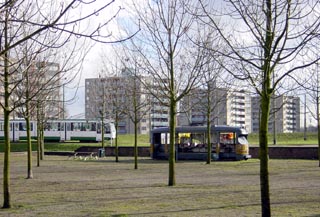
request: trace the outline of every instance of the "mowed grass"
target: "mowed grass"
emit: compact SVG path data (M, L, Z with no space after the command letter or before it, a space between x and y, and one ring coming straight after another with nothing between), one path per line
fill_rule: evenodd
M310 132L306 133L306 140L303 138L305 137L303 132L298 132L294 133L280 133L276 134L276 145L288 146L295 145L293 146L306 145L314 145L318 144L317 133L313 132ZM252 133L248 135L248 138L249 144L254 145L258 145L259 143L259 134L257 133ZM269 145L273 145L274 139L274 135L270 133L268 135L268 143Z
M26 161L27 157L25 153L12 153L11 177L12 209L0 209L0 216L108 216L112 217L119 216L181 216L185 217L198 216L261 216L259 180L259 160L253 159L247 161L225 162L213 162L209 165L199 161L194 162L180 161L176 163L176 186L172 187L167 186L168 180L168 161L157 161L146 158L139 158L139 170L134 170L133 158L121 157L118 163L111 157L81 160L73 157L51 156L46 156L40 167L33 167L34 179L26 179ZM305 216L313 217L320 216L320 174L317 160L270 160L270 185L272 209L272 216ZM3 192L0 188L0 203L3 203ZM0 154L0 162L3 162L3 154ZM2 179L2 170L0 175Z
M307 140L304 140L304 133L283 133L281 134L277 134L276 139L277 137L277 145L286 146L313 145L317 145L317 133L307 133ZM45 143L45 151L69 151L71 152L82 146L102 146L101 142L99 143L82 143L75 141L69 141L65 143ZM118 136L118 143L119 147L126 146L134 146L134 134L126 134L124 135L122 134ZM150 147L150 140L149 135L145 135L139 134L138 137L138 146L143 147ZM25 142L21 142L17 143L11 143L11 148L12 152L19 152L27 150L27 146ZM253 133L248 136L249 145L256 146L260 143L259 142L258 134ZM114 146L116 141L109 141L111 140L105 142L105 146ZM269 137L269 145L273 145L273 135L269 133L268 139ZM37 146L35 140L32 145L33 152L37 150ZM3 152L4 148L3 141L0 141L0 152Z
M45 143L45 151L73 151L82 146L102 146L102 142L92 143L82 143L75 141L69 141L65 143L59 143L49 142ZM119 147L124 146L133 146L134 144L134 135L132 134L127 134L123 135L119 135L118 139L118 143ZM16 152L27 151L27 146L26 142L14 142L16 143L11 143L11 150L12 152ZM141 147L145 146L149 147L150 146L149 135L145 135L139 134L138 137L138 146L142 146ZM110 141L105 141L105 146L114 146L116 141L112 140L108 140ZM4 142L0 140L0 152L4 152ZM32 146L32 150L35 151L37 150L37 145L36 141L33 141Z

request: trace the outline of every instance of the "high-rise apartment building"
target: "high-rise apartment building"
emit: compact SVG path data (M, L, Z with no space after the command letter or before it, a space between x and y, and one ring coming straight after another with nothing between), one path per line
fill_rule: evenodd
M207 119L207 113L208 109L210 110L211 124L220 125L230 125L235 126L246 127L250 132L250 106L246 105L250 102L250 97L245 91L241 90L239 91L222 88L214 88L210 93L208 98L208 92L204 89L196 89L192 91L189 95L184 98L180 104L179 109L180 110L179 117L179 125L206 125Z
M118 133L134 133L134 123L132 120L134 109L134 102L139 108L137 115L138 119L140 119L138 125L138 133L143 134L148 134L151 129L163 126L168 126L169 115L168 108L159 102L157 98L150 95L140 81L142 78L144 83L149 82L151 85L151 79L147 77L140 77L138 80L124 69L119 76L100 78L91 78L85 80L85 117L89 119L101 119L103 114L104 118L115 120L115 116L118 112L119 117L118 120Z
M207 92L203 89L195 89L187 96L182 99L178 106L178 125L205 125L207 117L208 98L210 102L211 116L211 123L217 125L225 125L238 126L246 128L248 132L258 132L259 128L259 113L260 108L259 97L253 97L243 90L236 90L220 88L215 88L210 94L210 98L207 97ZM128 90L128 85L133 82L128 74L122 74L121 76L102 78L96 78L86 79L86 106L85 110L86 118L92 119L97 118L101 118L104 105L105 107L105 117L113 119L114 112L124 110L121 114L118 130L119 133L133 133L133 123L127 115L128 110L128 106L131 102L132 96ZM299 97L294 97L281 95L271 102L271 111L269 125L270 132L275 128L277 132L295 132L300 130L300 101ZM138 92L138 101L148 98L148 102L145 106L145 111L138 112L143 115L138 125L138 133L147 134L152 129L169 125L169 109L165 102L169 100L163 97L163 102L147 93L142 84L137 84ZM119 102L117 106L113 105L114 99Z
M60 67L58 63L48 62L32 62L28 65L26 65L19 60L15 65L10 67L11 74L10 77L11 84L9 87L12 92L10 99L10 105L18 105L12 113L11 111L11 118L24 118L23 112L25 111L25 102L29 100L30 114L31 119L36 120L37 104L39 104L41 108L41 116L47 119L55 119L62 118L63 113L62 110L63 108L61 87L63 86L61 83ZM2 86L0 90L2 97L4 91ZM3 118L3 112L1 109L0 114L0 118ZM0 64L0 71L3 71L3 64ZM26 91L28 91L29 99L26 99ZM2 103L5 98L1 98Z
M269 133L274 131L278 133L289 133L296 132L300 131L300 98L292 96L280 95L281 96L276 96L271 100L270 107L270 116L268 126ZM251 126L252 128L252 132L259 132L259 128L260 106L260 97L256 96L251 98L252 104L251 102L252 114L252 122Z

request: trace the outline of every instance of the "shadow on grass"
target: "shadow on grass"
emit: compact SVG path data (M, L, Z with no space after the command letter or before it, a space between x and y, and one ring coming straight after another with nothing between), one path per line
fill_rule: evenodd
M154 215L160 215L169 216L176 213L187 212L195 213L201 211L206 211L204 210L211 211L209 210L215 211L213 210L228 209L234 209L239 208L256 206L260 206L260 203L252 203L254 204L236 205L220 206L216 207L206 208L192 208L188 209L170 210L161 211L151 212L143 212L128 214L125 215L128 216L136 216L147 215L145 216ZM112 217L115 217L119 215L117 215L112 215ZM214 212L213 215L214 217Z
M207 210L208 211L213 210L211 211L218 210L230 209L234 209L250 207L256 206L259 207L262 205L259 203L249 203L251 204L235 205L230 205L213 207L205 208L195 208L185 209L173 210L169 210L150 212L142 212L136 213L115 215L111 215L112 217L121 216L139 216L144 215L142 216L148 215L146 216L153 215L161 215L168 216L172 215L176 213L187 212L193 213L194 214L198 212ZM278 205L294 204L299 203L299 201L297 202L291 202L275 203ZM312 215L307 215L304 217L320 217L320 214L314 214ZM305 201L300 201L303 202L307 202ZM313 201L308 201L311 202L315 202ZM214 217L214 212L213 215Z

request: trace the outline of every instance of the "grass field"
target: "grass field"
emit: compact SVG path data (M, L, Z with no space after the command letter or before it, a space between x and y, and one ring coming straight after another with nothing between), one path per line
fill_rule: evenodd
M0 209L0 216L16 217L41 216L59 217L64 216L104 216L108 217L131 216L171 217L220 216L236 217L243 216L261 216L259 181L259 161L252 159L247 161L227 162L217 162L207 165L203 162L187 162L179 161L176 165L176 177L177 185L173 187L167 187L168 165L166 161L159 161L144 159L139 159L139 170L134 170L133 158L120 158L120 162L116 163L112 157L84 161L77 158L57 156L46 156L40 167L33 167L34 179L26 180L26 161L27 157L25 153L12 153L11 175L12 209ZM270 181L272 212L272 216L315 217L320 217L320 176L318 161L306 160L270 160ZM3 200L1 187L0 192L0 202L2 206ZM0 154L0 162L3 162L3 154ZM0 175L2 179L2 169Z
M304 133L300 132L296 132L298 133L282 133L276 134L276 144L279 145L313 145L318 144L317 139L317 133L307 133L306 136L306 140L304 140ZM259 134L257 133L251 133L253 134L249 134L248 139L249 143L253 145L255 145L259 144L259 137L258 139ZM272 145L273 143L273 134L269 134L268 137L269 144Z
M61 143L45 143L45 151L73 151L82 146L99 146L102 144L100 143L85 143L73 142L69 141L71 142ZM121 146L133 146L134 142L134 135L130 134L126 134L128 135L119 135L118 141L118 145ZM25 142L20 142L18 143L11 143L11 148L12 152L26 151L27 147ZM149 137L149 135L138 135L138 145L141 146L150 146ZM109 146L114 145L114 141L106 141L104 145ZM32 148L35 152L37 149L37 145L35 141L34 143L33 141ZM4 151L3 141L1 141L0 144L0 152Z
M291 134L277 134L277 145L317 145L317 133L307 133L307 140L304 140L304 136L303 133L293 133ZM70 142L65 143L45 143L45 151L73 151L82 146L100 146L102 143L88 143ZM119 135L118 142L118 146L133 146L134 136L133 134L127 134L125 135ZM21 143L11 143L11 149L13 152L22 151L27 151L26 146L27 147L25 143L21 142ZM150 146L149 135L138 135L138 146ZM257 146L259 142L258 134L249 134L248 139L250 145ZM272 145L273 143L273 135L269 135L269 144ZM114 140L113 142L107 141L105 145L107 146L114 145ZM3 152L4 146L0 143L0 152ZM36 143L34 143L33 148L34 152L36 149Z

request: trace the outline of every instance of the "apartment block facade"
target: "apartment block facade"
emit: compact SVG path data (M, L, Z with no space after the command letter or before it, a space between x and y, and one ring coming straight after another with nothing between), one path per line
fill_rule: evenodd
M164 106L154 97L148 94L141 82L140 79L146 81L151 79L146 77L133 80L134 78L124 71L119 76L100 78L91 78L85 80L85 117L89 119L101 119L103 114L105 118L115 120L116 113L118 113L118 133L125 134L130 134L134 133L134 122L132 121L134 116L133 112L134 104L138 105L139 109L137 113L136 113L139 120L138 125L138 134L148 134L151 129L164 126L168 126L169 121L169 116L168 107Z
M237 126L246 128L248 132L259 132L260 98L257 96L253 96L243 90L236 90L221 88L215 88L209 95L205 89L195 89L188 95L179 102L178 107L177 123L181 126L186 125L206 125L208 105L210 106L211 112L211 124ZM132 81L130 75L124 74L119 75L121 76L101 78L94 78L86 79L85 84L85 117L89 119L101 118L104 110L104 118L114 119L114 115L115 111L126 110L128 113L128 106L132 101L132 96L128 87ZM269 130L271 133L275 127L276 132L295 132L300 130L300 98L296 97L282 95L277 97L271 103L272 110L270 115ZM168 100L164 96L161 101L147 92L141 84L137 84L137 88L139 93L136 99L140 103L148 97L148 100L144 107L139 113L141 119L138 125L138 133L147 134L154 128L169 126L169 108L165 105ZM118 133L134 133L134 125L132 121L125 112L121 112L118 129ZM118 100L117 106L114 104L114 100ZM142 78L146 80L151 78ZM152 87L156 89L161 87ZM121 107L126 105L127 108Z
M291 133L300 131L300 98L298 97L283 95L274 96L270 104L270 116L269 120L268 127L269 132L284 133ZM256 96L251 98L252 104L251 102L252 112L252 132L259 132L259 128L260 106L260 97Z
M11 119L24 118L23 112L25 111L26 91L28 91L29 97L30 97L29 102L31 110L29 111L31 119L36 120L37 107L36 103L40 105L41 113L42 117L50 119L55 119L62 118L63 114L62 89L60 70L60 66L58 63L50 62L32 62L27 65L20 61L16 60L11 60L17 62L9 69L11 72L10 80L12 84L9 88L12 92L11 97L10 95L11 104L21 104L20 106L16 107L14 111L10 113ZM3 86L0 89L1 96L3 96L4 91ZM4 71L2 62L0 65L0 72ZM3 112L1 109L0 114L0 118L3 119ZM3 102L5 98L0 99Z
M251 107L247 105L250 101L250 97L245 91L241 90L233 90L222 88L214 88L208 95L208 91L204 89L196 89L191 92L188 96L183 99L179 107L180 112L178 120L180 125L206 125L207 121L207 112L209 108L211 114L210 116L211 124L220 125L228 125L244 127L249 131L251 130L250 118L251 116Z

